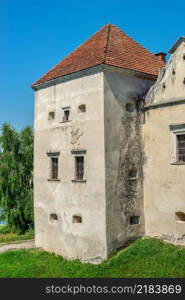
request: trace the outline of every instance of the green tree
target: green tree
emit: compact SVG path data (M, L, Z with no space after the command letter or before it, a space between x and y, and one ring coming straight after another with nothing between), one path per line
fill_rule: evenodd
M12 128L9 124L5 123L2 127L2 132L0 138L0 192L1 194L0 205L3 209L6 217L6 221L11 230L22 233L33 227L33 132L31 127L27 127L19 132Z

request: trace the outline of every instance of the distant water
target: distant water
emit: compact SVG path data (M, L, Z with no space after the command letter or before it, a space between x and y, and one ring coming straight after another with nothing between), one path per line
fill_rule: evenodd
M0 220L0 224L6 224L6 222L2 220ZM0 214L1 216L1 212L4 210L1 208L0 208Z

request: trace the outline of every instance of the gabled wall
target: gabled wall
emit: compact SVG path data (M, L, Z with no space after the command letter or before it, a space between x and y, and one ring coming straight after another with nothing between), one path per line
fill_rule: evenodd
M183 41L172 55L169 62L159 76L157 82L150 91L146 98L146 103L144 111L143 138L144 156L145 154L144 167L144 203L145 221L146 235L159 236L166 239L183 243L185 234L185 222L179 222L176 218L175 213L180 211L185 213L185 163L175 163L174 156L174 137L171 128L185 124L185 44Z

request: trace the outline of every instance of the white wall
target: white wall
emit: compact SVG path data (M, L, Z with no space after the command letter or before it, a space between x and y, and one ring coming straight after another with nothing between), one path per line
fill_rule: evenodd
M105 200L105 169L104 146L104 120L103 85L103 73L100 72L89 76L78 78L49 87L38 90L35 95L35 158L34 181L36 245L45 249L62 255L69 258L70 257L80 258L84 260L100 260L106 258L106 243ZM87 151L85 157L85 177L87 181L84 183L76 183L71 181L74 177L74 158L71 153L74 148ZM59 162L59 182L48 181L50 169L47 151L56 152L60 151ZM61 108L67 106L71 106L71 122L61 123ZM78 141L75 145L71 144L72 138L71 131L79 129L80 136ZM82 224L78 223L72 223L72 215L82 215ZM55 121L48 121L48 112L55 109L56 115ZM50 213L56 213L58 216L58 221L50 222L49 217ZM78 107L81 104L86 104L86 113L78 113Z

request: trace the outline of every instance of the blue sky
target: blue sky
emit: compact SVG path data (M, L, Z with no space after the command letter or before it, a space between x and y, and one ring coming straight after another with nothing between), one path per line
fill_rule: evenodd
M15 128L20 129L25 126L33 124L34 93L30 87L32 83L56 64L69 53L103 26L108 23L112 23L118 26L137 41L154 53L162 51L166 53L169 49L180 36L185 35L185 20L184 16L185 6L185 1L181 0L172 1L148 0L111 0L41 0L0 0L0 43L1 47L0 64L1 68L0 77L1 90L0 97L0 125L5 121L11 123Z

